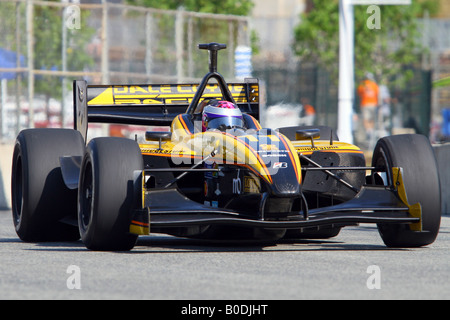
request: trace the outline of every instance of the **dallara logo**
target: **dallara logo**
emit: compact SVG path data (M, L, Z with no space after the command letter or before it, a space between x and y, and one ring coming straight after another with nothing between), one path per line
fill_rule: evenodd
M289 165L285 162L275 162L273 166L273 168L278 169L283 168L287 168L288 166Z

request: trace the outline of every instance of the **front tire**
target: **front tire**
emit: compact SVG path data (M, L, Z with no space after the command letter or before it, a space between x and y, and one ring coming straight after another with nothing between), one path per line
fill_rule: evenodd
M436 161L433 150L429 141L425 136L415 134L413 135L399 135L386 137L379 140L374 150L372 166L385 168L389 176L392 176L392 167L399 167L403 168L403 178L409 203L412 204L419 202L422 207L422 220L423 232L418 232L410 230L409 226L404 224L379 224L378 227L379 232L385 244L389 247L419 247L428 245L434 242L439 231L441 216L441 201L439 175Z
M121 138L96 138L89 143L82 163L78 193L78 224L82 240L88 249L104 251L127 251L133 249L138 236L129 233L129 228L132 216L133 210L139 208L141 204L140 192L137 188L138 183L136 173L143 171L143 159L138 144L132 140Z

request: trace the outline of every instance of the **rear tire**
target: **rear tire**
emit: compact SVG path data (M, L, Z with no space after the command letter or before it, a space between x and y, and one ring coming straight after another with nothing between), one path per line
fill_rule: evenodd
M135 171L143 171L143 159L138 144L132 140L121 138L96 138L89 143L82 163L78 193L78 223L82 240L88 249L103 251L127 251L133 248L137 240L137 235L129 234L129 228L134 209L141 208L141 198Z
M67 216L77 218L77 191L68 189L63 181L59 158L63 156L82 156L84 152L84 142L79 132L69 129L28 129L20 132L17 138L13 155L11 185L13 219L17 235L24 241L32 242L51 241L77 241L80 237L77 227L60 222L61 219Z
M427 137L420 135L397 135L383 138L379 140L374 150L372 165L376 167L385 167L391 177L392 175L392 167L403 167L403 178L409 203L412 204L419 202L422 207L422 218L423 232L418 232L410 230L409 226L404 224L379 224L378 227L379 232L385 244L389 247L419 247L428 245L434 242L439 231L441 216L441 202L439 177L436 160L430 143Z

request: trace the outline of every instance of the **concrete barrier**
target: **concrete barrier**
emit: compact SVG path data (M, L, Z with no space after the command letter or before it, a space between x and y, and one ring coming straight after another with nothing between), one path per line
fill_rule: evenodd
M11 205L11 182L10 184L11 176L11 171L12 157L14 146L13 144L0 144L0 210L10 209Z
M442 211L443 215L450 215L450 143L445 143L447 144L435 145L433 147L436 157L440 176L441 190L441 197Z
M3 178L1 170L1 167L0 169L0 210L5 210L9 209L8 202L7 203L4 187Z

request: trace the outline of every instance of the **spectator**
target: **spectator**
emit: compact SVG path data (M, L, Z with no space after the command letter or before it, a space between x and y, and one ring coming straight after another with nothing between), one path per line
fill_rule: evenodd
M315 117L316 115L316 111L314 107L310 104L309 103L309 99L307 98L302 98L301 100L303 108L303 124L306 125L310 126L314 124Z
M358 88L358 95L360 99L360 104L364 127L366 131L369 142L374 138L374 133L375 125L377 114L377 110L379 103L379 88L372 73L366 73L365 79L361 82Z

